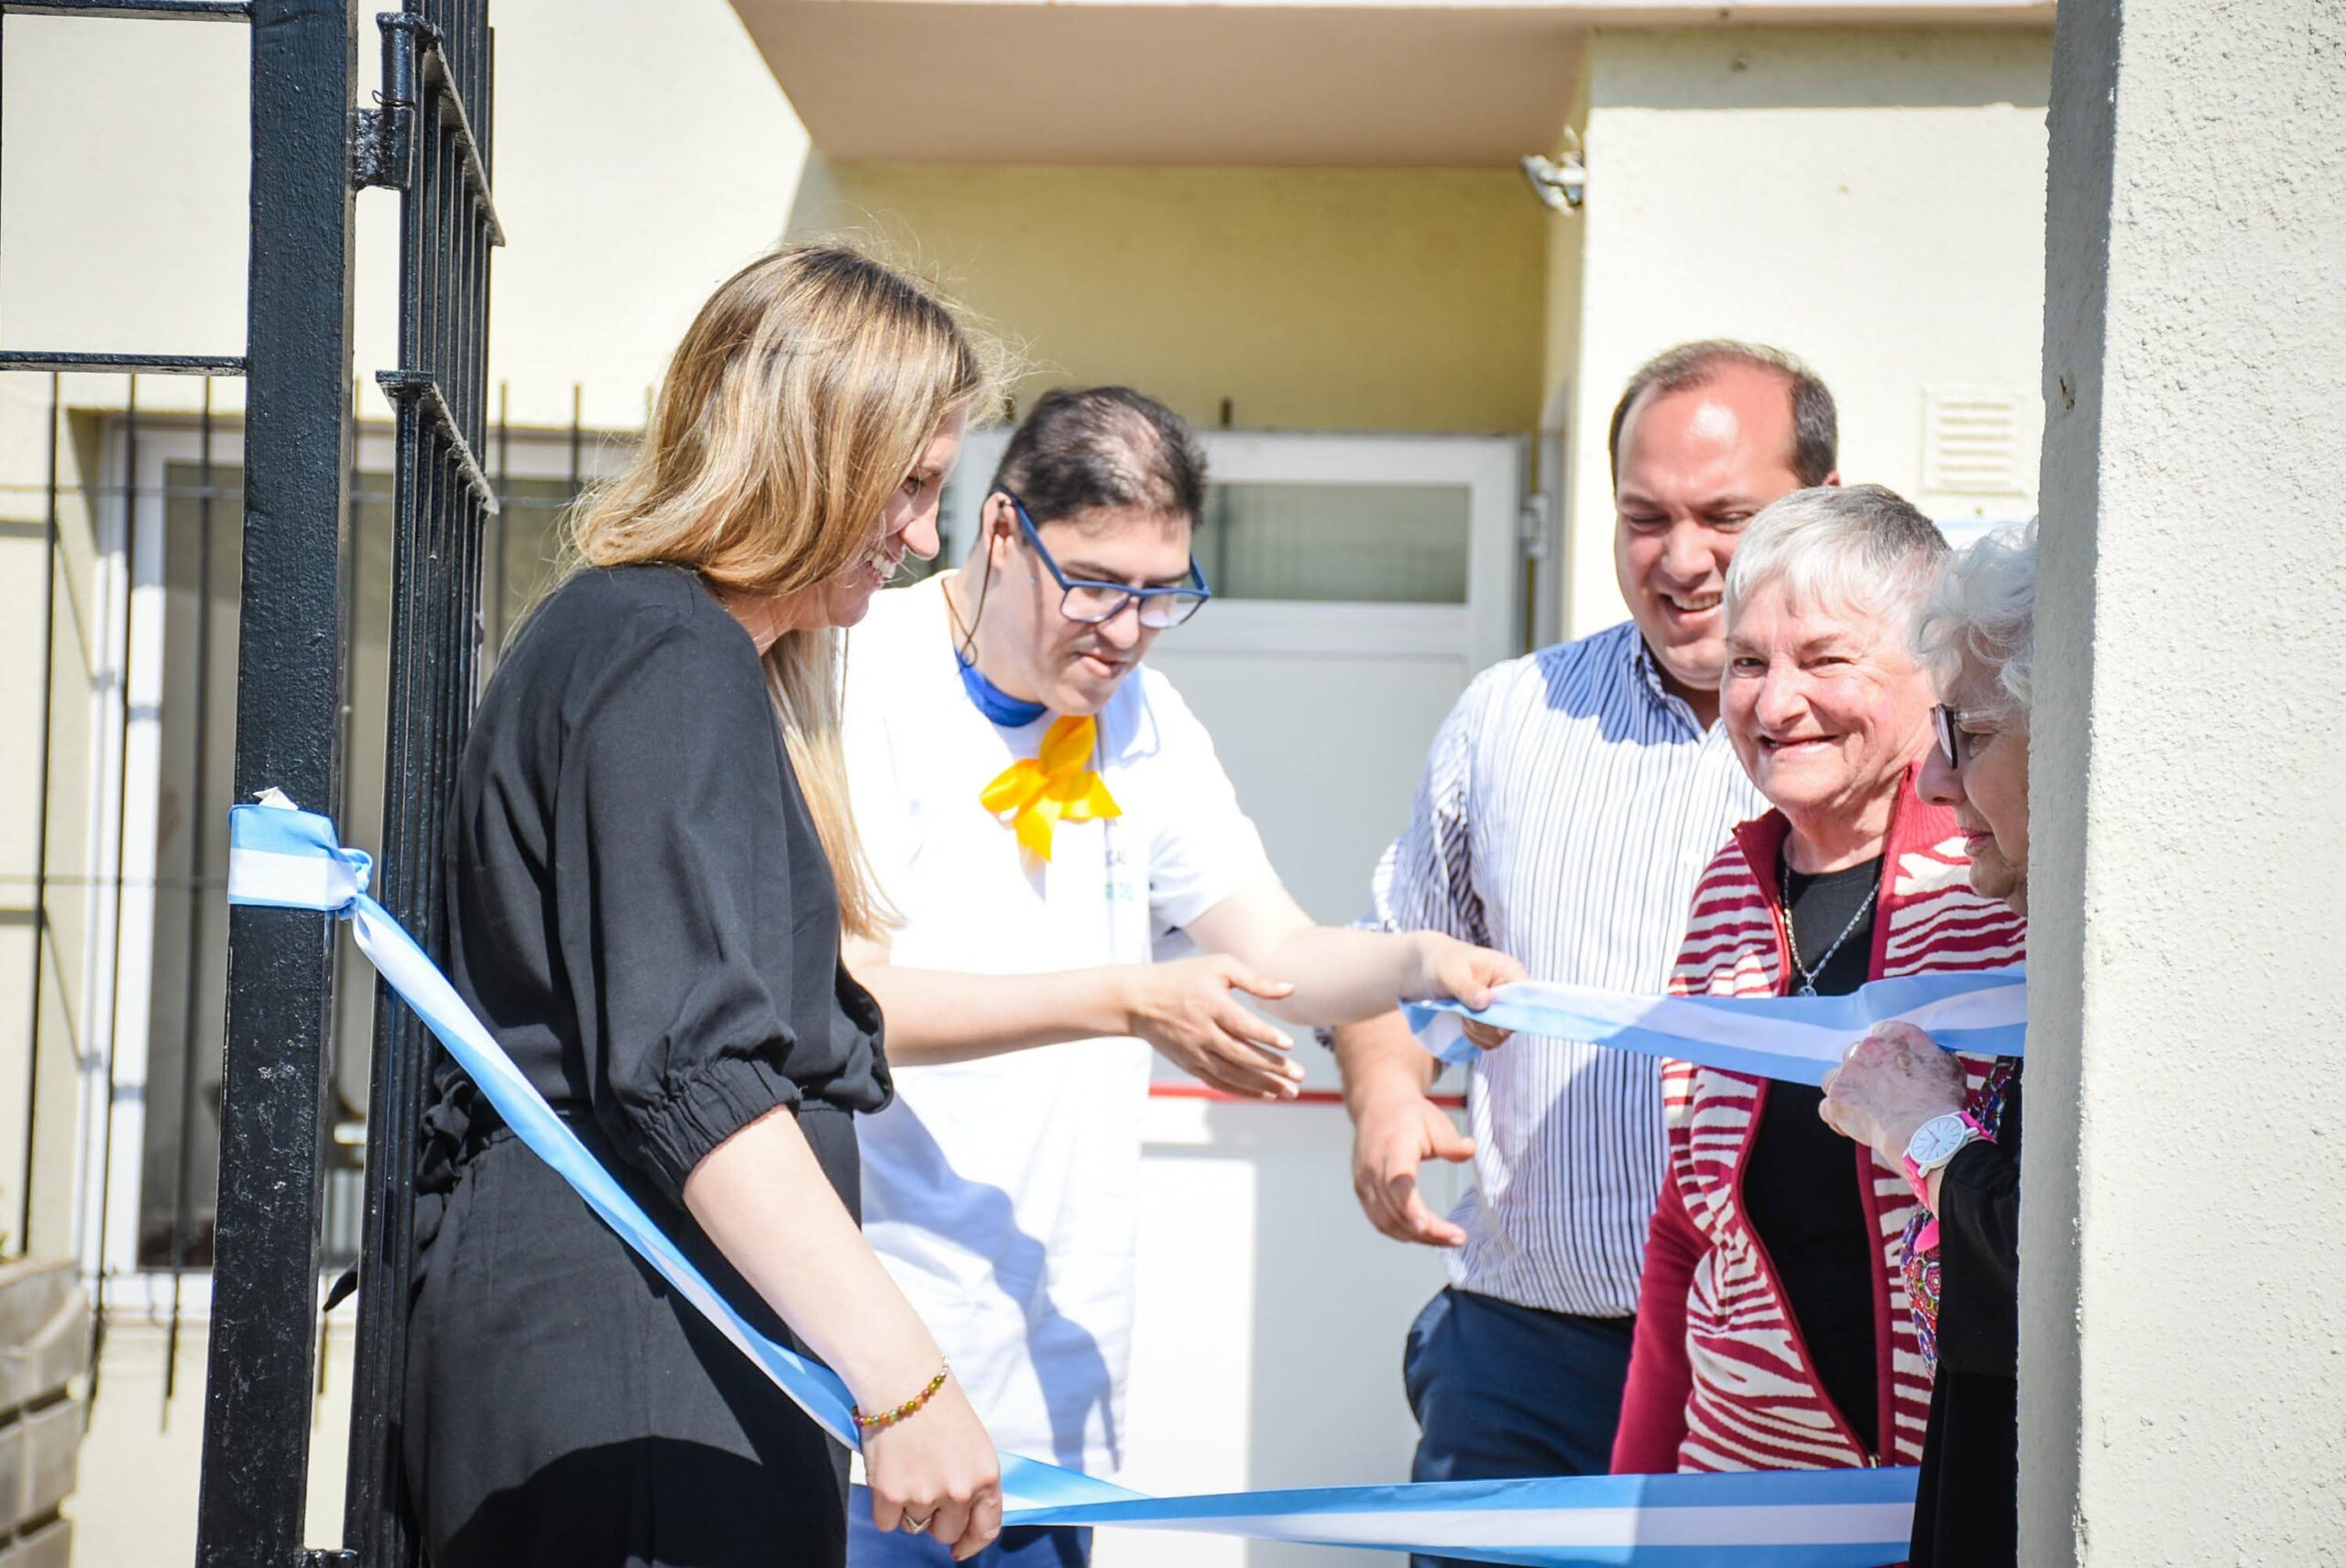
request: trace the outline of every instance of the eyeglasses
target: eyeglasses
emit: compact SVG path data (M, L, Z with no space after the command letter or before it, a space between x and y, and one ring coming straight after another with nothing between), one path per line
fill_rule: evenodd
M1933 709L1936 742L1942 756L1950 767L1959 767L1962 762L1961 733L1966 725L1981 723L1990 716L1979 710L1964 710L1941 703Z
M1190 585L1135 587L1125 584L1073 579L1067 576L1041 540L1038 530L1021 499L1005 489L999 491L1013 506L1028 543L1062 591L1060 611L1067 620L1085 625L1101 625L1118 618L1128 605L1137 603L1140 625L1152 630L1167 630L1188 621L1213 595L1193 554L1189 560Z

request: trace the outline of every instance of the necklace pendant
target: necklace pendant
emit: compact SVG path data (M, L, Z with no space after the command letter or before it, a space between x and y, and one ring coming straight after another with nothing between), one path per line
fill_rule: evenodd
M1818 994L1815 989L1813 980L1803 980L1796 994L1803 996L1813 997Z

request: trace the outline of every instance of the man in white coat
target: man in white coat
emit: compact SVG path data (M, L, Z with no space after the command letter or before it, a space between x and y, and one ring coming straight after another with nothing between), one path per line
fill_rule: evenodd
M933 1331L999 1445L1106 1476L1122 1462L1141 1133L1152 1047L1206 1081L1247 1096L1292 1096L1299 1077L1285 1032L1239 1003L1243 992L1293 1025L1372 1017L1403 996L1455 996L1477 1005L1520 968L1501 956L1436 933L1384 934L1316 927L1280 884L1202 727L1145 655L1211 598L1189 547L1205 499L1204 459L1178 416L1128 388L1047 393L1007 444L965 566L880 597L849 643L846 730L851 803L876 884L899 918L888 944L850 944L849 963L882 1003L897 1100L861 1125L865 1233ZM1076 1531L1010 1531L980 1561L1025 1568L1082 1563L1089 1542ZM851 1509L853 1568L946 1560L926 1538L879 1536L861 1508ZM1179 930L1208 957L1151 964L1158 938Z

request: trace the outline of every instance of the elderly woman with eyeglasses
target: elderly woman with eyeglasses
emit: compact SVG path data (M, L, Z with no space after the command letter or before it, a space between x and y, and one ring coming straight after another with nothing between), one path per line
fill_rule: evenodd
M1773 811L1738 828L1699 882L1672 991L1677 993L1744 996L1845 993L1875 978L2005 967L2020 957L2025 926L2010 910L1969 887L1966 838L1951 810L1917 795L1913 772L1931 743L1933 688L1909 647L1908 627L1948 553L1934 524L1889 489L1860 487L1799 490L1761 512L1738 548L1726 580L1727 659L1720 704L1732 744ZM1897 1162L1838 1138L1818 1117L1819 1090L1672 1061L1663 1069L1668 1167L1649 1237L1628 1383L1613 1459L1616 1472L1810 1469L1917 1462L1930 1393L1898 1241L1920 1206Z
M1973 1094L1953 1058L1912 1025L1887 1025L1854 1047L1845 1065L1826 1080L1823 1118L1885 1161L1899 1160L1922 1188L1932 1220L1909 1231L1905 1270L1937 1365L1911 1551L1913 1565L2012 1563L2016 1559L2016 1292L2021 1124L2019 1064L2000 1061L1994 1075L2000 1092ZM1918 778L1922 797L1953 812L1969 856L1972 889L2024 913L2027 891L2029 719L2034 641L2034 525L1980 539L1947 569L1918 617L1914 647L1937 686L1936 739Z

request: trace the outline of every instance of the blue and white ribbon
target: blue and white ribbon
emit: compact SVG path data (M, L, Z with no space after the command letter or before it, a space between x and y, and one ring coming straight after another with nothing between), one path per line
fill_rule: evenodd
M1841 1062L1846 1048L1878 1025L1896 1021L1914 1024L1947 1050L2013 1058L2023 1056L2027 1007L2024 970L2018 968L1875 980L1843 996L1749 997L1634 995L1574 985L1524 981L1501 987L1486 1008L1473 1012L1453 1002L1412 1003L1403 1011L1427 1048L1449 1063L1469 1061L1480 1052L1463 1032L1468 1017L1523 1035L1586 1042L1772 1080L1816 1085Z
M1006 1512L1004 1525L1114 1525L1428 1553L1546 1568L1876 1568L1905 1558L1916 1475L1911 1468L1783 1473L1757 1475L1604 1476L1288 1490L1168 1498L1152 1497L1022 1455L1001 1453L1004 1497L1025 1506ZM836 1375L761 1333L724 1299L549 1107L422 949L367 893L371 859L341 846L330 819L299 810L273 790L259 804L231 808L228 896L232 904L319 911L347 920L363 954L441 1041L519 1138L565 1179L592 1209L826 1431L852 1446L851 1396Z
M298 810L273 790L258 805L230 808L229 903L330 912L349 922L359 949L438 1037L519 1138L565 1179L598 1215L828 1433L853 1447L852 1396L834 1373L771 1339L745 1320L651 1219L532 1087L425 953L382 906L367 894L372 861L363 851L343 849L328 817ZM1004 1454L1004 1492L1038 1503L1102 1502L1133 1497L1137 1494L1054 1466Z
M1004 1523L1145 1528L1390 1551L1408 1550L1486 1562L1562 1568L1601 1564L1634 1568L1877 1568L1906 1557L1917 1474L1912 1467L1755 1474L1590 1476L1282 1490L1024 1509Z

